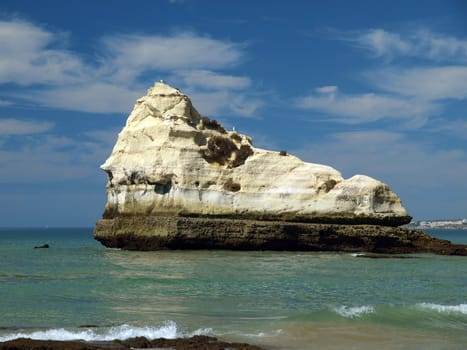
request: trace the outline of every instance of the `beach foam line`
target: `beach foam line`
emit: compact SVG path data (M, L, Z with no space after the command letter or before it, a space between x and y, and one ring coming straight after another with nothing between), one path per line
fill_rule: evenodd
M283 334L283 330L281 329L277 329L275 330L267 331L263 332L261 331L257 333L247 333L240 331L217 332L213 335L217 337L234 336L238 337L257 338L272 338L277 337Z
M333 308L333 311L340 315L340 316L348 318L354 318L361 317L361 316L375 312L374 308L375 307L363 305L365 306L359 306L351 307L343 305L338 307Z
M73 340L96 341L110 341L118 339L123 340L136 337L145 337L149 339L165 338L170 339L189 337L197 335L206 335L212 332L211 328L198 329L191 333L185 334L179 331L176 323L172 321L166 321L159 327L139 327L131 326L126 324L108 328L103 331L92 329L79 330L75 331L62 328L39 331L34 331L29 333L23 332L13 333L0 335L0 342L12 340L20 338L28 338L36 340L50 340L69 341Z
M415 305L418 306L416 307L423 309L432 310L436 311L440 313L459 313L466 314L467 316L467 304L451 305L446 305L430 303L420 303Z

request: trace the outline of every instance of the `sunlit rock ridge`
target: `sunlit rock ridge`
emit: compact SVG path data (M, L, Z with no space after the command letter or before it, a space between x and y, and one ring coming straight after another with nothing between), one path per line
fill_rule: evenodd
M395 227L410 222L410 218L397 195L386 184L364 175L357 175L345 180L338 171L329 166L304 162L295 156L282 152L265 150L254 147L251 138L235 131L228 131L216 121L202 116L193 106L188 96L177 89L163 83L156 83L143 98L138 99L109 157L101 167L108 175L107 202L102 220L97 223L94 236L106 245L138 249L149 249L190 247L201 248L206 247L255 249L259 231L271 235L273 243L259 244L258 248L287 248L287 238L274 239L274 231L287 235L293 223L317 227L311 224L391 226ZM222 245L231 239L235 242Z

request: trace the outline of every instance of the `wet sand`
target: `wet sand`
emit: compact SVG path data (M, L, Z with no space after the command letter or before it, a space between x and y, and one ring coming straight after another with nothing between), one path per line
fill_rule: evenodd
M313 322L303 321L299 322L288 322L281 327L280 336L266 336L262 338L260 343L265 349L296 350L321 349L332 350L352 349L365 350L421 349L426 350L451 349L464 349L467 340L467 336L462 336L437 332L433 330L425 330L367 324L331 323L321 322L317 323Z

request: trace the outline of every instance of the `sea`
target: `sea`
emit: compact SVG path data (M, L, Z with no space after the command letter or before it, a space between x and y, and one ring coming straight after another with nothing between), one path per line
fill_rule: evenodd
M367 259L356 254L328 252L282 252L260 251L248 252L213 250L195 251L128 251L106 248L92 238L92 228L1 228L0 236L0 342L23 337L39 339L103 341L141 336L149 338L170 338L209 335L225 340L246 342L270 349L467 349L467 257L420 254L393 259ZM431 235L460 243L467 243L467 230L425 230ZM49 249L34 249L41 244L49 244Z

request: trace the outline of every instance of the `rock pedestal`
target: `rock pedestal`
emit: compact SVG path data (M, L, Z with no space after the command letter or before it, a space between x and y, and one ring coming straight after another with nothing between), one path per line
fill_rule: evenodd
M301 223L278 221L239 220L231 219L179 217L175 216L135 216L100 220L95 227L95 238L109 247L131 250L201 249L260 250L321 251L364 252L392 254L419 253L433 253L445 255L467 255L467 245L454 245L447 241L434 238L419 230L412 230L396 227L372 225L352 225Z

